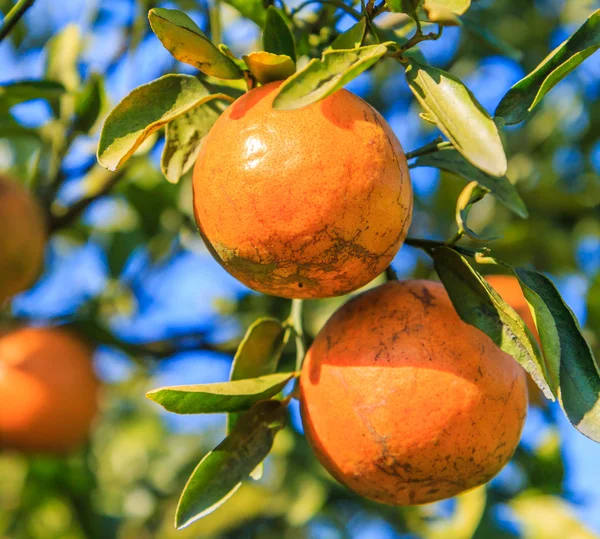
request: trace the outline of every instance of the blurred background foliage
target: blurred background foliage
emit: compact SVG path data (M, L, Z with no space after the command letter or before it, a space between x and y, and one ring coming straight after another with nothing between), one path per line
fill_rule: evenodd
M498 538L562 539L600 537L600 448L571 427L555 404L532 405L522 442L512 462L484 489L477 489L454 500L420 508L388 508L359 498L335 483L319 466L303 438L296 402L291 405L292 425L279 434L261 481L246 483L228 503L187 530L175 533L172 523L176 499L194 465L223 437L224 416L167 416L143 396L148 389L163 385L227 380L233 352L247 326L260 315L288 316L288 301L252 293L224 272L205 250L192 222L190 174L177 185L167 183L159 170L164 135L153 136L116 174L100 168L95 157L99 127L109 108L135 87L168 72L195 72L174 60L150 31L146 12L156 6L184 9L216 41L220 37L237 55L259 49L260 28L252 20L239 16L260 13L263 0L221 1L217 17L213 1L197 0L158 2L147 0L38 0L0 48L0 82L45 78L61 82L70 92L58 108L52 98L15 104L0 92L0 168L37 193L52 216L53 235L47 250L45 273L31 290L19 296L1 312L2 325L18 320L31 324L71 323L99 344L93 362L104 384L100 411L88 446L67 458L0 453L0 537L15 539L87 538L120 539L220 537L251 538ZM597 53L559 84L527 122L504 130L511 177L528 206L531 219L521 221L488 196L472 210L470 226L486 235L503 237L492 246L498 258L548 272L575 313L597 355L600 350L600 60ZM507 90L600 7L596 0L475 0L462 28L447 28L441 40L422 44L427 61L460 76L490 113ZM383 61L348 85L384 114L407 151L431 141L435 134L418 116L420 110L405 83L401 66ZM416 206L411 232L412 237L445 238L454 231L455 202L464 182L434 169L413 169ZM297 13L303 44L314 53L354 22L344 11L314 2ZM400 277L434 277L430 261L420 252L405 245L392 265ZM344 298L306 302L306 330L311 338ZM13 2L0 0L0 11L7 13ZM293 349L283 359L293 365ZM301 2L286 0L289 9Z

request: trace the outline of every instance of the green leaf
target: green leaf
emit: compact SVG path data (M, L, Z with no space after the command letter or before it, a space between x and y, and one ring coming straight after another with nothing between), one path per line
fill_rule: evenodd
M260 84L265 84L269 82L280 80L284 80L294 74L295 70L295 64L289 56L285 55L278 55L263 51L258 52L254 52L244 56L243 58L248 68Z
M367 24L366 19L364 17L342 34L338 35L332 43L330 48L335 50L352 49L362 46L366 34Z
M480 274L456 251L447 247L438 247L432 250L435 268L457 312L462 320L484 332L497 346L510 355L527 370L548 398L554 400L547 369L535 339L516 312L508 306Z
M600 442L600 369L591 349L583 337L577 319L561 297L553 283L541 273L521 268L512 268L517 277L534 316L548 367L548 371L554 387L558 386L561 405L572 424L582 433L596 442Z
M495 116L502 118L506 124L515 124L525 120L528 115L549 91L588 57L600 48L600 10L596 10L587 20L573 35L549 54L537 68L523 79L515 84L502 99L495 112Z
M84 87L76 97L75 102L75 115L74 126L75 130L84 133L91 131L98 121L107 105L107 99L103 77L98 74L92 74Z
M268 6L265 25L262 36L263 47L265 51L277 55L284 55L289 57L295 64L296 58L295 41L286 21L277 8Z
M212 99L222 98L223 94L210 94L209 86L192 76L181 74L169 74L137 88L129 94L113 109L104 122L99 142L97 154L99 163L109 170L115 170L132 155L139 146L153 133L178 116Z
M242 16L251 20L261 27L265 26L266 15L266 11L263 0L224 0L225 3L235 8Z
M248 329L235 355L230 376L231 381L253 378L268 375L275 372L283 350L289 339L289 333L278 320L271 318L262 318L255 321ZM239 419L239 414L228 414L228 432L232 429Z
M416 19L417 17L417 11L423 0L387 0L387 5L391 11L407 13L412 17Z
M255 378L210 384L171 386L156 389L145 394L148 398L158 403L168 411L180 414L199 414L237 412L247 410L253 406L256 402L270 398L280 392L291 379L295 377L295 373L278 373Z
M283 427L286 419L286 406L278 401L265 401L257 404L243 416L237 427L222 443L202 459L191 475L182 493L176 511L175 526L180 529L209 514L230 498L255 468L261 463L271 450L276 433Z
M356 48L352 50L331 50L323 52L322 59L312 59L303 69L299 71L282 84L273 103L274 109L287 110L300 108L325 98L338 90L374 64L387 52L386 44L380 44Z
M457 201L457 205L455 217L458 226L470 239L477 241L491 241L498 238L483 238L469 228L467 222L470 211L473 205L484 198L490 191L489 189L480 186L477 182L474 181L469 183L461 193Z
M442 8L455 15L461 16L468 10L471 4L471 0L424 0L423 7L426 11L429 9L440 9Z
M0 85L0 104L3 108L7 109L17 104L31 100L42 99L53 101L61 97L65 93L66 89L61 83L47 80L24 80Z
M507 161L497 127L488 114L461 81L452 75L431 66L421 64L413 60L409 60L406 74L408 83L413 93L430 117L434 118L438 127L448 138L462 155L477 168L493 176L504 176L507 169Z
M521 217L525 219L528 215L527 209L523 201L520 197L514 185L510 182L506 176L496 177L489 175L473 166L468 162L455 150L445 150L418 157L413 166L430 167L437 168L460 176L469 181L475 181L481 186L488 189L498 200L508 208Z
M161 170L169 182L177 183L184 174L193 167L199 152L201 143L219 117L229 104L229 100L224 100L222 96L214 99L207 101L170 121L167 125L165 131L165 144L161 159Z
M149 20L152 29L163 45L177 60L195 67L204 73L222 79L237 79L243 77L243 73L235 63L226 55L221 52L208 38L194 22L191 18L181 11L162 8L152 8L149 13Z
M471 5L471 0L424 0L423 9L427 15L429 20L445 26L457 26L461 24L460 19L457 17L464 14Z
M59 82L69 91L75 91L79 88L80 82L80 78L77 63L81 47L81 33L76 24L70 24L48 42L47 46L46 79Z

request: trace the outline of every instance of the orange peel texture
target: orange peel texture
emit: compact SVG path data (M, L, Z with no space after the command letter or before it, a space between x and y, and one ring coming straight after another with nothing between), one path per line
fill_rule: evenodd
M315 298L342 295L363 286L385 270L404 242L412 214L412 190L405 155L391 128L374 108L351 92L340 90L318 102L297 110L276 110L271 107L280 81L251 90L225 110L204 140L193 173L195 215L201 233L210 251L229 273L254 290L286 298Z
M442 284L416 280L388 283L358 295L337 311L318 334L306 357L300 380L301 413L307 438L320 462L340 482L361 496L390 505L424 504L451 497L489 481L509 461L519 441L527 410L527 393L524 371L511 357L500 350L484 333L460 320Z

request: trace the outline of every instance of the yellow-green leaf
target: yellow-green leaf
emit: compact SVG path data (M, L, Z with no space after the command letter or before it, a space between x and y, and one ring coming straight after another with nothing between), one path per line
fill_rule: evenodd
M515 124L525 120L528 115L549 91L588 57L600 48L600 10L596 10L573 35L548 55L536 69L512 87L502 99L495 112L495 116L502 118L506 124Z
M406 77L412 92L430 117L434 119L438 127L448 138L462 155L477 168L493 176L500 177L505 175L507 168L507 160L496 124L463 83L456 77L439 69L423 64L411 59L407 66Z
M282 84L277 95L274 100L273 107L282 110L297 109L318 101L340 89L346 84L377 62L387 51L387 44L379 44L348 50L330 50L324 52L321 59L313 59L301 70L296 73Z
M561 405L572 424L582 433L596 442L600 442L600 368L590 347L585 340L574 314L565 303L553 283L541 273L521 268L513 268L513 272L518 278L525 296L534 316L553 388L557 389Z
M273 6L268 6L265 25L262 36L263 46L264 50L275 55L283 55L288 56L295 64L296 58L295 42L293 35L288 26L286 21L278 9Z
M243 57L248 68L260 84L265 84L269 82L280 80L284 80L294 74L295 70L295 63L289 56L273 54L265 51L251 53Z
M210 92L209 86L193 76L180 74L169 74L137 88L129 94L113 109L104 122L99 142L97 154L99 163L109 170L115 170L134 153L137 148L153 133L175 118L204 102L215 98Z
M366 22L366 18L363 18L346 31L338 36L336 38L332 43L330 48L336 50L353 49L361 46L365 37L367 25Z
M202 141L218 118L230 103L231 99L223 95L212 95L213 99L205 102L169 122L165 130L165 144L161 159L161 170L169 182L177 183L184 174L194 166Z
M527 208L518 193L515 187L506 176L495 177L485 173L472 165L467 161L455 150L445 150L421 156L415 161L414 166L431 167L437 168L457 175L469 181L475 181L481 186L489 190L496 199L512 211L524 219L528 216Z
M286 406L278 401L265 401L257 404L243 416L238 425L224 441L202 459L191 475L181 495L176 511L175 526L180 529L207 515L219 507L233 495L254 469L261 463L271 450L276 433L284 426L286 418Z
M253 378L268 375L275 371L284 348L289 338L289 333L278 320L271 318L261 318L254 322L248 329L235 355L230 376L231 381ZM232 429L239 419L239 414L228 414L228 432Z
M445 287L454 306L461 319L467 323L476 327L488 335L497 346L510 355L526 369L549 399L554 400L555 388L551 387L552 382L545 363L535 339L518 314L508 305L476 270L456 251L448 247L437 247L431 251L436 271Z
M163 8L153 8L149 13L149 20L152 29L166 49L178 60L195 67L204 73L222 79L233 79L242 78L242 72L234 62L214 45L189 16L180 11Z
M255 378L209 384L168 386L150 391L145 395L150 399L158 403L168 411L180 414L197 414L238 412L250 409L255 403L269 398L280 392L291 379L295 377L296 373L278 373Z

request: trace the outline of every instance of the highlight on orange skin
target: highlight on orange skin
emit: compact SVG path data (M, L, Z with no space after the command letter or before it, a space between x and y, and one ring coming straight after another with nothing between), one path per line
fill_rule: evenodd
M297 110L274 110L271 105L281 82L274 82L250 91L225 110L204 140L195 167L193 176L195 216L201 233L210 251L227 271L251 288L266 293L287 298L314 298L341 295L363 286L385 270L403 243L412 215L412 190L405 155L389 125L369 104L346 90L341 90L321 101Z
M507 304L511 306L523 320L538 342L540 343L539 335L532 315L517 278L510 275L499 275L489 275L485 278ZM548 402L540 389L530 376L526 376L530 402L539 407L546 407Z
M300 378L301 413L307 438L320 462L340 482L363 497L391 505L408 505L428 503L451 497L489 481L510 459L518 444L528 408L525 372L511 357L500 350L484 333L460 319L442 285L432 281L390 282L356 296L336 312L319 333L307 354Z
M92 367L92 349L77 336L61 329L51 328L25 328L8 333L0 337L0 400L2 404L0 411L0 448L20 450L29 453L48 453L61 454L74 450L85 441L98 408L97 395L99 384Z

